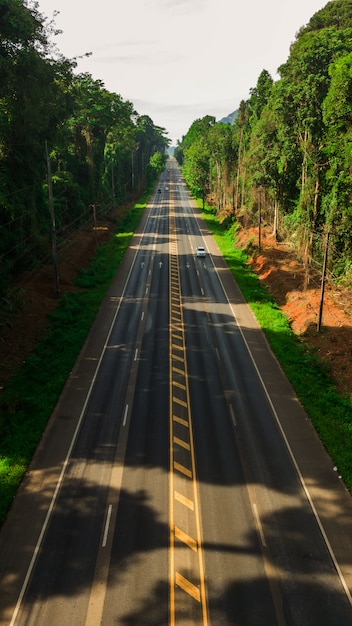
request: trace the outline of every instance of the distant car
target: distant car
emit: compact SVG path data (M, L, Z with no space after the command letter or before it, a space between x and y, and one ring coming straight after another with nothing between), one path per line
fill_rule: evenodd
M206 257L206 251L204 247L202 246L198 246L196 250L196 256L199 257Z
M160 195L161 193L161 189L159 187L158 192Z

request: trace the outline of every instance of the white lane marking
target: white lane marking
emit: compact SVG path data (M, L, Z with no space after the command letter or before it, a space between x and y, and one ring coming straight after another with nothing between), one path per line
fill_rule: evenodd
M130 405L126 404L124 415L123 426L125 427L127 419L127 417L129 406Z
M259 515L256 503L252 503L252 506L255 519L260 536L263 547L267 547L264 534L263 529Z
M148 292L148 287L146 287L145 293L147 296Z
M237 424L233 408L232 404L229 404L229 408L231 415L231 419L234 426L237 426Z
M105 527L102 544L102 547L106 547L109 528L111 518L112 510L112 505L109 505L108 509L107 514L106 520Z
M144 319L144 311L142 311L141 317L141 321L145 320Z
M138 348L136 348L135 352L134 361L137 361L138 355Z

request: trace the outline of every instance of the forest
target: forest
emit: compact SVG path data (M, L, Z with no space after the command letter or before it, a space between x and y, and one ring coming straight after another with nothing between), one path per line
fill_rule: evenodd
M64 58L53 42L56 33L55 17L50 21L39 13L35 3L29 7L24 0L0 0L0 304L8 301L8 287L10 278L39 265L49 258L54 238L56 246L64 246L74 231L108 214L113 215L114 209L136 195L164 169L166 149L169 143L164 129L155 125L149 117L136 112L132 103L124 100L119 94L109 92L101 81L93 79L90 74L76 74L77 60Z
M308 24L300 29L291 45L287 61L278 68L278 79L274 81L265 68L259 75L256 86L252 88L248 99L240 102L234 124L217 123L212 115L195 120L176 148L175 155L182 167L185 178L193 194L206 200L225 221L254 226L259 234L262 227L270 228L277 239L288 243L304 263L308 282L310 270L322 268L324 257L328 259L328 272L333 281L352 287L352 10L352 0L332 0L322 9L313 15Z

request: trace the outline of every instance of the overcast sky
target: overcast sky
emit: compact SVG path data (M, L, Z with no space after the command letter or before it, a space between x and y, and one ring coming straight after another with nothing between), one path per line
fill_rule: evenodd
M260 73L264 68L277 80L276 70L288 58L290 45L300 27L306 24L314 13L328 4L321 0L101 0L93 2L78 0L39 0L39 11L50 19L55 11L60 11L55 20L56 26L64 32L55 38L56 46L68 58L77 57L87 52L93 53L90 57L78 61L77 71L90 73L94 79L101 79L108 90L120 94L124 100L130 100L139 114L150 116L155 124L165 128L174 145L185 135L193 121L208 114L220 119L238 108L240 101L248 98L250 88L255 87Z

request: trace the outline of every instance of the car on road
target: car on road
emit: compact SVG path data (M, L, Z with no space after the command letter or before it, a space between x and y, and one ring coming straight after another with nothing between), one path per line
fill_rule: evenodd
M196 256L199 257L206 257L206 251L204 247L202 246L198 246L196 250Z

